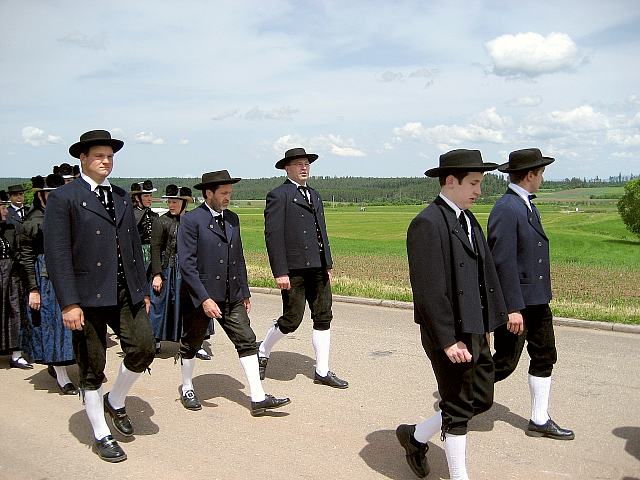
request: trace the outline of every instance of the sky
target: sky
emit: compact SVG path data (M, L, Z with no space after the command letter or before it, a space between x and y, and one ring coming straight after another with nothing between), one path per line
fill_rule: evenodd
M320 156L312 167L312 176L417 177L436 165L440 154L456 148L480 149L485 162L505 163L511 150L534 147L557 159L545 172L546 179L640 174L640 0L514 1L446 0L388 1L257 1L153 0L94 2L80 1L0 0L0 177L25 177L49 173L55 163L77 163L67 152L85 130L106 129L126 144L116 156L113 177L198 177L205 172L226 169L235 177L256 178L280 175L274 166L288 148L301 147Z

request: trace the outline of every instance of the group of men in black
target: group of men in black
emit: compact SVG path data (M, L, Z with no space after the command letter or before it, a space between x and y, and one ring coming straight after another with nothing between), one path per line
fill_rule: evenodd
M515 370L526 340L531 361L528 374L533 409L526 435L573 440L573 431L559 427L547 414L552 370L557 357L552 323L549 244L533 199L542 182L544 168L555 160L532 148L512 152L506 164L483 163L480 151L458 149L441 155L439 166L424 173L440 180L441 194L411 222L407 235L407 249L416 323L420 326L421 343L433 367L440 396L440 411L417 425L401 425L395 430L411 470L421 478L429 473L427 440L440 431L452 479L466 479L466 422L493 405L493 385ZM202 409L193 386L194 358L214 317L234 344L249 385L252 415L257 416L291 402L268 394L261 387L274 344L300 326L307 302L313 323L312 340L316 358L315 383L343 389L349 385L329 369L330 329L332 318L332 258L321 195L308 185L310 166L319 156L293 147L274 166L287 172L285 182L268 193L264 213L266 246L275 283L281 292L283 311L259 343L249 322L251 304L238 215L228 209L234 184L241 180L223 170L205 173L194 188L201 191L205 202L183 215L177 230L176 249L182 280L182 325L179 352L182 380L179 390L183 406L190 411ZM146 232L138 233L141 215L153 216L148 205L133 206L129 193L109 182L114 156L125 144L103 129L86 132L68 150L81 164L80 178L49 192L44 217L44 255L65 327L72 331L73 348L79 369L79 387L95 437L94 450L105 461L120 462L127 456L111 434L104 412L109 416L115 429L127 437L135 432L125 408L125 398L138 377L153 361L156 345L149 318L150 288L145 256ZM478 197L484 172L497 169L510 175L509 188L490 213L487 239L470 208ZM115 382L108 393L103 393L107 326L119 337L124 356ZM151 193L153 186L142 183L138 193ZM494 332L495 354L491 354L489 333Z

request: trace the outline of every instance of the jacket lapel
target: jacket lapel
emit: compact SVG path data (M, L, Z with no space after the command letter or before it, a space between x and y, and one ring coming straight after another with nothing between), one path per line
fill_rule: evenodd
M311 212L312 210L307 200L297 187L296 185L292 183L288 178L285 182L289 187L291 191L292 195L292 203L306 209Z
M448 206L444 200L438 196L435 200L436 203L442 211L447 222L448 226L454 237L458 238L458 239L472 256L476 256L476 252L470 243L469 238L460 224L453 210Z
M90 185L84 180L80 178L76 180L82 188L81 193L81 204L85 209L94 213L113 223L112 219L99 199L95 192L91 191Z
M508 188L507 193L514 195L525 210L529 223L534 230L543 237L547 240L547 237L542 226L542 225L535 212L529 209L524 199L510 188Z
M112 196L113 198L116 217L116 225L120 225L126 209L127 201L124 196L117 192L115 188L112 185Z

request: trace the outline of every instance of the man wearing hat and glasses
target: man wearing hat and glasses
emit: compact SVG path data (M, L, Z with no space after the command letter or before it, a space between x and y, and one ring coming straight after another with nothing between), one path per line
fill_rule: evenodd
M498 278L482 229L469 209L480 195L484 172L496 169L497 163L483 163L480 151L459 149L440 155L439 166L425 172L426 176L439 178L441 191L434 201L413 219L407 231L407 250L413 298L415 322L419 324L423 348L431 362L438 386L440 412L416 425L400 425L396 431L397 438L405 450L407 463L418 477L425 477L430 469L426 456L428 448L427 442L436 432L441 432L451 480L467 479L466 462L466 445L467 423L472 417L489 409L493 401L494 370L487 334L506 321L506 312Z
M95 439L94 448L101 459L110 462L118 462L126 459L126 454L113 438L105 420L105 412L111 417L114 428L125 436L133 436L134 430L125 408L125 400L128 392L138 378L150 365L154 357L154 341L148 317L149 301L149 288L143 263L141 245L129 196L126 191L110 183L108 179L113 167L113 157L123 146L124 142L112 138L107 130L93 130L81 135L80 140L69 148L70 155L80 160L82 171L80 178L56 189L48 197L44 223L45 249L48 270L61 308L65 326L72 330L73 345L79 369L80 387ZM107 324L119 338L124 355L117 378L109 393L102 395L102 384L105 378Z
M204 173L201 182L193 187L203 192L205 203L183 215L178 233L178 259L182 275L183 289L190 297L182 302L184 322L180 348L182 382L180 393L183 406L189 410L198 410L202 408L195 394L192 381L196 353L202 344L210 319L216 318L235 347L249 384L252 416L264 415L268 409L275 409L290 403L289 398L277 398L264 392L259 374L256 339L248 315L251 309L250 295L238 216L228 209L234 184L241 178L231 178L227 170Z
M315 383L341 389L348 388L348 383L329 370L330 336L330 326L332 319L332 303L331 278L332 260L324 216L323 204L320 195L307 185L311 165L319 156L315 154L307 154L303 147L287 150L284 157L275 164L276 169L285 169L287 176L285 182L267 194L264 214L265 222L265 240L272 272L282 297L283 313L269 330L260 346L259 356L261 371L261 379L265 377L267 364L271 351L275 344L287 334L294 332L302 322L306 302L309 303L313 323L312 342L316 356Z
M516 368L526 340L530 361L528 373L528 380L531 399L531 418L526 431L529 436L566 440L574 440L574 432L560 427L549 417L548 408L551 385L551 375L557 356L551 310L549 306L552 297L550 271L549 241L542 226L540 214L533 201L543 181L543 174L546 166L554 162L554 158L544 157L536 147L514 151L510 153L508 162L499 167L500 171L509 174L510 183L506 192L495 204L490 214L488 226L488 238L502 287L508 312L508 323L495 331L495 353L493 357L496 370L496 382L507 378Z
M9 197L10 202L8 210L8 216L7 223L15 225L16 229L16 233L19 233L23 222L31 206L24 204L24 194L27 190L24 185L12 185L7 188L7 192Z

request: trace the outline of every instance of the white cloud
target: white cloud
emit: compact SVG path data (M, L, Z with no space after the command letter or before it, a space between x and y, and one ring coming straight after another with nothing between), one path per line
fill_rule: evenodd
M295 135L286 135L277 139L273 146L274 150L279 153L292 148L300 147L304 147L307 152L312 153L315 151L320 152L327 152L338 156L349 157L359 157L366 156L365 152L357 148L353 139L345 139L338 135L328 134L330 135L319 135L305 138Z
M509 101L505 102L508 106L517 107L531 107L539 105L542 103L542 97L535 95L533 96L524 96L508 100Z
M233 117L237 114L237 110L230 110L228 111L223 112L213 115L211 118L211 120L217 121L226 119L232 117Z
M636 147L640 146L640 134L636 133L627 133L621 130L612 130L607 133L606 139L608 143L615 144L628 147Z
M493 71L496 75L512 77L524 76L531 77L571 69L575 67L579 61L578 56L578 48L571 38L566 33L551 33L546 37L533 32L513 34L509 34L498 37L485 43L486 50L493 63Z
M552 111L547 117L552 124L563 126L572 131L595 131L605 129L609 127L609 122L607 118L604 114L594 111L593 107L587 105L583 105L572 110L566 111Z
M358 149L351 147L343 147L333 144L332 143L330 151L334 154L339 156L350 157L361 157L366 156L364 152Z
M504 129L509 122L508 118L498 115L496 107L491 107L476 115L473 120L475 124L476 123L480 126L493 129Z
M189 143L189 139L180 139L179 142L180 145L188 145Z
M134 139L136 143L149 144L158 145L162 145L165 143L164 139L157 137L151 132L143 132L145 131L135 134Z
M250 120L292 120L293 114L298 113L298 110L288 106L285 106L269 110L262 109L256 106L243 115L244 118Z
M37 127L27 126L23 128L21 133L24 143L28 144L32 146L37 147L52 144L58 144L62 142L62 138L56 135L48 134L43 130Z
M437 75L438 71L437 69L432 69L424 67L407 73L399 72L388 70L379 75L379 80L386 83L396 82L400 82L411 79L426 79L424 87L426 88L433 85L435 76Z
M60 42L67 43L83 48L95 50L104 50L106 47L106 34L103 32L91 35L80 33L70 33L58 39Z

